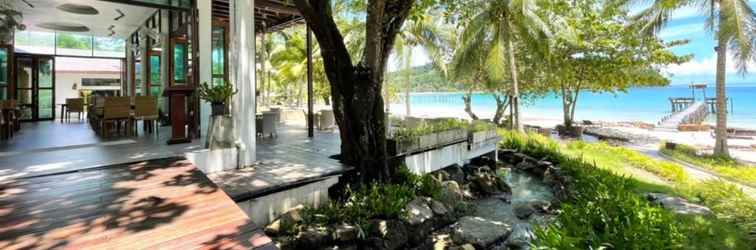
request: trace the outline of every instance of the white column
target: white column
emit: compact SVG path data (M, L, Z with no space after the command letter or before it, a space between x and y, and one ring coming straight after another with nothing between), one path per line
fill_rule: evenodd
M232 99L232 113L240 141L244 148L240 155L240 163L244 166L250 166L255 160L256 139L255 122L256 107L255 92L255 37L254 14L254 4L253 0L232 0L230 3L230 41L230 76L231 80L238 92Z
M199 54L200 58L199 63L199 84L206 82L212 85L212 60L211 56L212 46L212 8L211 1L197 1L198 14L199 44ZM210 103L201 100L200 107L200 114L201 132L206 136L202 136L203 140L207 140L206 130L209 124L210 110Z

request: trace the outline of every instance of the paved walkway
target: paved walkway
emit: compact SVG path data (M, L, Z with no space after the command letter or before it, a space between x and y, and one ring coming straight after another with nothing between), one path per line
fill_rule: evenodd
M716 180L720 180L734 185L741 189L749 196L754 199L756 199L756 188L752 187L736 182L728 180L719 176L712 172L693 165L688 163L674 160L660 154L657 145L651 144L643 146L635 145L627 147L638 151L658 160L667 161L672 161L681 165L690 178L697 181Z

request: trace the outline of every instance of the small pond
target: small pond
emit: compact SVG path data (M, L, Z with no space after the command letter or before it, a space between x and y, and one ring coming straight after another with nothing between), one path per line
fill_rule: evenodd
M512 225L522 222L534 221L541 221L546 218L535 214L528 219L521 220L514 215L513 207L521 203L525 203L537 200L551 201L553 197L550 187L541 181L541 179L518 170L500 169L497 174L509 184L512 189L511 203L507 203L503 197L490 197L476 201L477 209L474 215L480 217L495 221L500 221Z

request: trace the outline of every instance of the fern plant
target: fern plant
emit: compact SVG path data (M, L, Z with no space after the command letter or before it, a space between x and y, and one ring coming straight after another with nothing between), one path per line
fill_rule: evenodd
M213 104L223 104L228 103L228 101L233 95L238 92L232 88L230 84L225 84L221 85L211 86L206 82L205 82L200 85L198 92L200 99L207 101Z

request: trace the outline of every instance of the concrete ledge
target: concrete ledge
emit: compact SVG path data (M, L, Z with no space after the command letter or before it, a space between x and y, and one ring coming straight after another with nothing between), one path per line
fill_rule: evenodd
M184 153L184 156L199 169L206 174L209 174L226 170L236 169L238 164L237 149L235 148L230 148L226 149L219 149L215 150L205 149Z
M334 176L322 180L274 193L269 194L248 200L236 203L251 219L257 225L266 225L283 213L299 205L317 207L328 204L330 200L328 194L328 189L338 182L339 176Z

